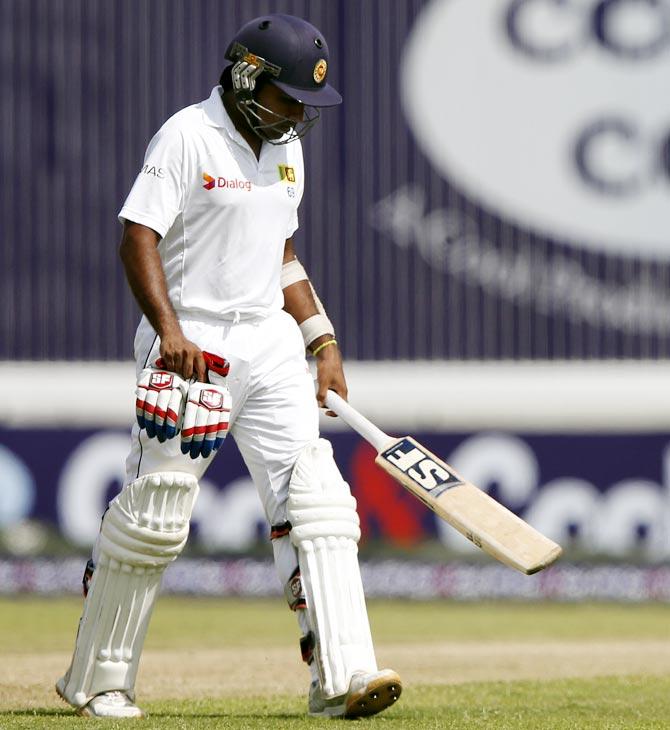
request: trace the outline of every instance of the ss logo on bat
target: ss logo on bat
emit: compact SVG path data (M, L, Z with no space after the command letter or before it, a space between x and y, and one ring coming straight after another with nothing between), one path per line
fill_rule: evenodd
M458 479L441 464L436 463L432 456L425 452L416 445L407 439L403 439L382 454L384 459L404 473L415 483L434 496L438 495L448 488L461 483Z

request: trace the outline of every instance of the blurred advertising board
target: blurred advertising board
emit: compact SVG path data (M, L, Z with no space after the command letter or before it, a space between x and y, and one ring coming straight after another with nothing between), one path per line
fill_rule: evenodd
M654 564L670 559L670 438L666 433L548 434L488 431L462 434L416 433L417 439L442 456L468 478L564 546L569 557L629 559ZM124 459L129 446L129 433L120 430L26 429L0 432L0 524L3 552L16 555L36 553L44 549L43 528L71 548L86 552L95 539L103 509L122 484ZM349 432L326 433L332 442L338 463L357 500L363 535L362 554L411 555L427 544L441 545L446 556L475 557L475 548L375 466L373 449ZM194 514L190 548L197 554L243 554L260 550L268 541L268 531L256 492L231 438L205 475Z

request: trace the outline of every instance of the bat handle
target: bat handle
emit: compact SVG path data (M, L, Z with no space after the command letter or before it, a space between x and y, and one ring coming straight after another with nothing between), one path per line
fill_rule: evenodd
M387 444L393 441L391 437L376 426L361 414L335 392L330 389L326 395L325 403L328 408L336 413L346 423L354 430L375 447L378 452L382 451Z

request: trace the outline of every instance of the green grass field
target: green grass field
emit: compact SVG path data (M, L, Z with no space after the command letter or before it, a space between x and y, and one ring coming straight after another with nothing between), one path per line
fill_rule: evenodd
M670 728L670 607L661 605L460 604L450 603L370 602L370 616L380 665L394 667L404 679L404 692L398 704L381 715L360 722L387 728ZM159 602L148 639L138 682L138 701L151 715L140 723L145 728L313 728L332 722L308 718L305 711L308 676L297 651L297 633L293 617L281 600L247 601L164 598ZM81 604L77 599L40 599L0 600L0 728L80 728L92 720L74 716L53 692L52 685L68 662ZM106 727L127 727L129 722L107 722Z

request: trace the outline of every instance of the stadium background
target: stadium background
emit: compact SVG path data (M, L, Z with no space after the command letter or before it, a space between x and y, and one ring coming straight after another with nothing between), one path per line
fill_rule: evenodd
M345 358L353 403L389 431L413 434L483 487L566 546L566 559L551 571L526 579L481 557L373 466L370 449L332 420L322 422L361 508L365 578L370 595L430 596L670 599L670 475L668 378L670 246L670 108L657 79L668 77L668 3L606 0L568 4L533 0L421 2L417 0L318 2L0 0L2 219L0 282L0 424L0 591L77 591L83 555L93 541L104 505L120 484L132 413L132 340L138 316L117 257L117 212L137 173L149 137L174 110L207 97L221 70L226 40L242 22L269 10L304 15L324 31L332 51L331 79L346 101L340 109L328 110L304 142L308 181L296 245L336 325ZM259 504L233 443L229 441L204 481L188 554L167 572L166 589L211 594L279 594ZM435 30L452 41L435 48ZM100 407L92 410L93 392L102 392ZM473 150L471 168L458 151Z

